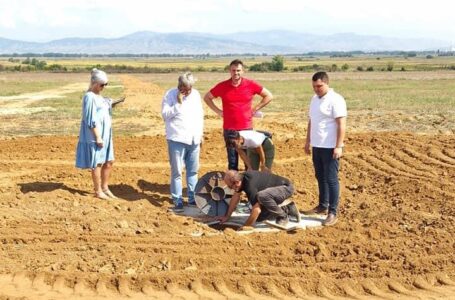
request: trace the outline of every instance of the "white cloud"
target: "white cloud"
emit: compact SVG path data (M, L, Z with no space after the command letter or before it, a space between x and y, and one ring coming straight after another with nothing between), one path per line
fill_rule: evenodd
M450 40L455 39L455 25L452 16L454 5L448 0L437 1L433 3L401 0L364 1L356 0L328 0L324 1L294 0L162 0L158 1L144 0L50 0L43 1L29 0L0 0L0 37L34 40L78 36L84 37L93 36L115 37L141 30L148 30L162 32L188 31L222 33L250 30L284 29L321 34L327 34L350 31L365 34L376 34L392 36L433 36L446 37Z
M284 13L300 13L305 12L305 8L307 7L306 2L308 1L290 0L281 0L277 1L273 0L274 1L266 0L238 0L240 8L245 11L251 13L277 13L275 14Z

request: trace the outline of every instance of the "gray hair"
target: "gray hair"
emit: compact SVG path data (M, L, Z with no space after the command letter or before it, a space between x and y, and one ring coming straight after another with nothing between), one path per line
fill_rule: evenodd
M186 72L178 77L178 87L192 87L196 81L196 80L191 72Z
M105 72L96 68L93 68L91 72L91 83L99 83L104 84L108 82L108 80L107 76Z
M228 179L229 181L234 182L242 181L243 179L243 173L239 173L238 171L234 170L228 170L225 172L224 179Z

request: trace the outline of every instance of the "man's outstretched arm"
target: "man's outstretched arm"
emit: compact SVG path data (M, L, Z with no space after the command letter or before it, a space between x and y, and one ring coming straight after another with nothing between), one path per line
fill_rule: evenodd
M230 217L236 208L238 203L239 203L240 197L240 193L236 192L233 195L229 204L229 207L227 212L225 216L220 216L216 217L216 219L221 221L221 223L223 223L227 221Z
M252 208L250 215L244 225L245 226L252 226L256 221L258 217L261 212L261 210L259 202L257 202Z

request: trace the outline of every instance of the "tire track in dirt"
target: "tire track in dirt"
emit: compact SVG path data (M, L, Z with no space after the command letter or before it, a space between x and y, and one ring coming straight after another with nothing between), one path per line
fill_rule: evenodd
M88 284L84 279L76 278L65 278L61 276L51 276L41 273L30 275L23 273L18 273L14 275L0 274L0 297L27 299L58 299L62 298L69 299L131 299L135 300L144 299L277 299L399 299L407 300L416 299L453 299L455 295L455 285L446 275L438 276L444 280L439 280L439 285L435 285L421 277L416 279L409 288L395 281L389 281L385 287L378 287L372 280L364 280L360 282L360 289L354 290L354 284L343 284L341 288L344 295L340 296L334 295L322 284L318 286L316 295L302 292L299 282L293 282L286 293L272 284L267 287L266 293L260 293L247 283L239 282L238 292L233 292L222 282L213 282L213 289L196 279L189 284L188 288L183 288L175 284L167 284L164 290L157 290L151 286L149 282L143 282L138 290L131 289L131 281L125 278L121 278L111 281L101 278L96 281L95 285Z

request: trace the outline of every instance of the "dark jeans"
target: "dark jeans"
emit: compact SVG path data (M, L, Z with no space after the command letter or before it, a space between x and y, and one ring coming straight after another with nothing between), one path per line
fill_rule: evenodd
M223 132L227 153L228 163L228 170L237 170L238 172L238 167L239 157L234 145L230 145L228 142L227 133L228 129L224 129ZM251 128L247 129L241 129L244 130L250 130Z
M268 188L264 190L258 192L256 197L259 203L261 208L261 212L257 220L258 222L268 219L279 217L287 217L287 211L286 207L280 207L279 205L288 198L292 196L294 189L292 184L288 185L285 185L273 187Z
M319 208L328 208L329 213L336 215L339 201L339 182L338 178L339 160L333 158L333 148L322 148L312 147L312 158L319 189Z

